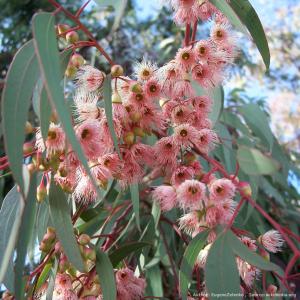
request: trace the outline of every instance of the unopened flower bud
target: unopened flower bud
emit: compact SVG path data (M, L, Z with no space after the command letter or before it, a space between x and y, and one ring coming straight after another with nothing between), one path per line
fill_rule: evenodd
M138 93L138 94L143 92L142 86L138 83L136 83L138 82L134 83L130 86L130 90L134 93Z
M77 32L75 31L71 31L66 34L66 39L69 44L73 44L79 41L79 36Z
M45 185L44 186L43 181L37 188L37 196L36 194L38 202L40 202L40 203L46 198L47 194L47 189Z
M118 92L114 92L112 95L112 103L122 103L122 101L121 97Z
M47 243L43 241L40 243L39 250L43 252L48 252L50 250L51 246L51 244Z
M145 133L142 128L138 127L134 127L133 131L135 135L141 137L145 137Z
M124 74L124 70L122 66L120 65L113 65L111 68L111 73L112 77L116 77L123 76Z
M90 237L86 234L81 234L78 238L78 243L81 245L87 245L90 241Z
M136 123L137 121L138 123L141 119L141 114L138 112L133 112L135 113L130 113L129 115L131 120Z
M66 24L58 24L56 28L57 28L57 33L63 35L61 36L65 38L66 35L62 33L64 33L70 29L70 26Z
M124 141L127 145L131 145L135 143L134 142L135 136L133 132L127 132L124 137Z
M65 76L69 78L73 78L76 74L77 73L77 69L76 66L75 66L71 64L69 64L65 72Z
M34 129L32 125L29 121L26 121L25 128L25 132L26 134L30 134L33 133Z
M47 235L48 240L52 242L54 241L56 237L56 233L55 228L51 227L47 227L46 235Z
M55 243L55 253L59 253L63 250L62 249L60 242L59 241Z
M72 55L70 62L70 64L76 67L76 68L80 68L85 62L84 58L82 57L83 56L77 53L76 53Z
M241 192L243 192L243 194L249 197L253 196L252 195L252 190L250 184L247 182L239 182L238 187Z
M196 158L195 154L191 152L187 152L184 156L184 159L185 163L189 164L195 161L196 159Z

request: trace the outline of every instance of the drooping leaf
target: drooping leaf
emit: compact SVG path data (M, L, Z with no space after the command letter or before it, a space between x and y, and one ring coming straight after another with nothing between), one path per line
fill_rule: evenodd
M17 241L19 229L21 224L22 216L24 209L24 203L19 192L18 191L15 185L8 193L5 198L2 205L0 213L0 218L3 222L0 222L0 230L1 234L0 243L0 282L3 282L6 272L13 273L13 270L6 271L10 268L13 268L13 259L12 255ZM12 291L14 286L13 282L7 282L6 284L11 287L12 285ZM10 276L10 280L14 278Z
M244 146L240 146L238 149L237 154L237 158L241 168L246 174L253 175L267 175L272 174L278 171L280 167L279 163L275 160L272 158L265 155L257 149Z
M132 184L131 186L130 184L130 189L131 199L133 206L133 208L135 216L137 226L140 231L140 215L139 208L140 210L139 188L138 184Z
M24 299L25 285L26 283L23 277L24 267L25 269L25 263L29 241L31 240L33 232L35 219L37 202L36 199L36 195L37 179L35 175L31 176L29 189L24 210L22 217L22 221L21 225L22 231L18 239L16 250L17 255L15 265L15 295L16 299Z
M24 187L22 171L23 155L23 146L25 135L25 125L28 115L31 99L35 85L39 75L39 68L34 50L33 41L31 40L22 47L19 50L16 54L7 74L6 81L2 95L2 111L3 129L6 152L8 156L9 165L15 180L24 196Z
M244 118L247 124L255 135L259 137L266 146L271 150L272 150L274 140L272 132L269 126L268 118L266 114L262 111L258 105L253 103L251 103L243 106L238 109L243 115Z
M204 246L208 235L208 231L205 231L200 233L190 242L185 251L182 260L179 273L180 291L183 300L187 300L187 296L188 286L191 281L192 274L195 262L198 255L200 251Z
M130 254L141 249L146 246L149 246L149 243L143 242L131 242L133 243L128 243L124 245L117 249L109 255L109 258L114 268L115 267L116 267L120 261L121 261L125 258Z
M111 76L109 75L105 78L103 86L103 94L104 100L105 112L110 132L111 136L113 140L114 146L120 157L120 151L119 149L117 137L114 128L113 116L112 109L112 95L111 80Z
M262 270L272 271L277 272L280 276L284 276L284 273L281 268L273 263L268 261L260 256L256 253L252 251L246 246L230 231L229 230L226 234L228 242L235 254L252 265Z
M116 285L113 267L109 259L107 254L102 251L98 249L96 252L96 270L99 277L100 284L103 296L103 300L116 300Z
M61 122L67 137L73 149L77 154L88 175L89 175L98 193L97 185L91 174L86 158L80 145L76 137L73 127L70 112L65 102L63 90L60 84L61 72L61 68L54 24L54 16L50 13L37 13L33 19L33 30L35 51L37 55L41 72L43 76L48 98L55 109Z
M204 90L199 84L193 81L192 85L198 97L199 96L206 95L210 96L213 100L213 109L211 113L209 114L209 118L214 126L216 123L219 119L223 110L224 104L224 91L222 86L218 86L213 89L209 92Z
M210 0L210 2L216 6L238 29L241 29L240 23L242 22L247 28L251 35L262 57L264 62L267 69L269 69L270 63L270 53L268 43L263 27L259 18L256 12L248 0L231 0L228 2L225 0Z
M50 215L53 226L55 227L58 238L69 261L79 270L84 271L84 266L82 258L75 237L71 218L70 214L70 210L64 193L59 186L56 185L52 179L50 187L49 194Z
M209 250L205 266L205 276L206 286L207 290L210 295L210 299L219 299L218 295L222 295L222 299L227 300L231 300L232 298L230 294L240 295L240 280L236 262L236 258L234 253L231 247L229 238L227 233L221 233L212 245ZM243 298L238 296L234 299L241 299Z

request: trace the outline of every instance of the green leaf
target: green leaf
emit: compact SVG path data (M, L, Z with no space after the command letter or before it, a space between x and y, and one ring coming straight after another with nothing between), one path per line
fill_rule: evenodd
M244 146L240 146L238 149L237 154L237 158L241 168L246 174L253 175L269 175L274 173L278 171L280 167L279 163L275 160L272 158L265 155L257 149Z
M250 135L250 132L246 125L243 124L240 119L237 115L225 110L222 114L221 120L228 125L233 128L237 130L238 130L245 135Z
M16 249L17 255L15 265L15 295L16 299L24 299L25 285L26 283L23 278L24 274L25 263L29 241L31 240L33 234L37 203L36 198L37 179L35 175L31 176L28 194L27 197L24 212L22 216L22 221L21 226L22 230L22 234L19 236Z
M230 300L233 298L229 294L240 294L240 280L236 262L236 258L234 253L231 247L229 238L227 233L221 233L212 245L209 250L206 262L205 269L205 278L206 286L207 290L210 295L210 299L220 299L218 295L222 294L222 299L226 300ZM238 296L234 299L243 299Z
M133 205L133 208L135 216L137 226L140 231L140 215L139 208L140 210L139 195L139 189L138 184L134 184L130 185L131 200Z
M213 100L213 109L211 113L209 115L209 119L211 120L213 125L215 125L219 119L222 113L224 106L224 90L222 86L218 86L213 89L209 91L205 91L199 84L194 81L192 83L193 88L195 91L197 96L200 96L205 95L210 96Z
M244 118L247 124L254 134L259 137L264 144L270 149L270 152L272 149L274 140L272 132L269 126L268 118L265 112L262 111L260 107L257 104L251 103L243 106L238 109L243 115Z
M126 257L133 252L137 251L151 244L144 242L131 242L133 243L128 243L122 246L113 252L109 255L110 260L114 268L115 267L116 267L120 261L121 261Z
M146 274L147 278L147 282L148 282L147 286L149 285L152 291L151 295L153 295L156 297L163 297L162 277L161 272L161 271L158 265L155 265L155 266L148 269L147 270Z
M65 102L63 90L60 84L61 72L61 68L54 24L54 16L50 13L37 13L33 19L33 30L35 50L38 58L41 72L45 81L45 87L47 92L48 98L56 110L65 132L72 147L76 153L87 173L90 177L98 193L97 184L92 176L86 159L82 149L77 139L74 131L70 112Z
M241 21L239 17L234 10L233 10L228 2L224 0L209 0L212 4L220 10L236 28L238 30L246 34L248 34L247 30L246 30L244 25Z
M270 63L270 53L268 43L263 27L259 18L256 12L248 0L232 0L228 3L224 0L210 0L210 2L216 6L238 29L241 29L240 21L246 26L252 37L262 57L264 62L267 69L269 69ZM233 14L235 13L238 17Z
M55 280L58 268L58 261L59 260L55 259L55 262L53 267L50 272L50 278L49 276L48 286L46 294L46 300L52 300L52 298L55 286Z
M105 78L103 86L103 94L104 100L105 112L110 132L111 136L113 140L114 146L120 156L121 156L119 148L118 143L117 137L114 128L113 118L112 107L112 95L111 80L111 76L109 75Z
M5 198L2 205L0 213L0 220L3 220L0 223L0 230L1 234L0 243L0 282L2 282L5 276L8 269L13 267L13 259L12 255L17 241L19 229L21 224L22 216L24 209L24 203L19 192L18 191L17 186L14 186L8 193ZM9 281L8 285L13 285L13 283ZM12 273L12 269L7 272ZM12 279L11 275L9 279Z
M179 273L180 290L182 298L182 300L186 300L187 296L188 286L191 281L193 269L198 255L200 251L204 246L209 232L205 231L200 233L190 242L185 251L182 260Z
M50 273L52 267L52 263L47 263L49 264L46 264L44 268L43 269L43 270L38 279L36 286L36 290L40 290L39 289L47 279Z
M31 40L24 45L16 54L9 68L6 78L6 83L2 95L2 111L3 129L6 152L8 156L8 160L13 176L24 197L24 187L22 171L23 155L23 146L25 135L25 125L28 115L31 99L35 85L39 75L39 69L33 45L33 41Z
M256 253L252 251L246 246L230 231L229 230L226 234L228 242L235 254L252 265L260 269L268 271L272 271L277 272L280 276L284 276L284 273L281 268L273 263L266 260Z
M100 284L103 296L103 300L116 300L116 296L117 294L116 289L116 285L113 267L109 259L107 254L100 250L96 250L96 270L99 277Z
M50 215L53 226L55 227L58 238L69 261L79 270L84 271L84 266L82 258L75 237L73 229L72 221L70 215L70 211L64 192L52 180L50 186L49 195Z

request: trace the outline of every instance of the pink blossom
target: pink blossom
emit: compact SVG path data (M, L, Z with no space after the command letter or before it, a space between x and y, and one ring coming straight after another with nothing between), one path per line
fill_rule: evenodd
M138 80L140 81L144 81L150 79L153 75L154 73L157 69L158 68L156 64L146 60L145 61L145 57L142 62L138 63L135 63L134 68L134 73Z
M175 143L181 146L188 147L192 147L193 145L197 140L197 138L199 134L197 130L193 127L187 123L185 123L180 125L179 125L174 128L174 137Z
M211 41L207 40L202 40L198 42L197 42L193 50L197 59L202 63L206 63L213 58L213 53L215 50Z
M175 57L176 62L178 65L180 69L188 70L194 65L195 61L195 55L193 49L190 47L186 47L184 48L180 48L177 52L177 53Z
M76 104L76 109L75 109L78 116L77 119L79 122L83 122L87 120L94 119L101 119L104 114L104 109L97 106L98 105L94 102L90 103L80 103Z
M122 161L119 157L117 153L111 153L103 155L98 161L104 167L115 177L119 176L123 167L124 167L124 161Z
M198 131L197 139L198 140L194 139L194 143L197 147L199 151L203 153L207 153L214 148L215 143L218 141L218 138L215 132L209 129L205 128L202 129Z
M188 122L191 117L192 113L192 112L191 108L186 105L181 104L176 106L175 106L171 113L171 119L174 124L180 124Z
M212 68L210 65L206 64L198 64L193 67L192 72L192 76L193 80L194 80L205 89L209 89L213 88L222 82L223 78L223 74L217 69Z
M264 234L259 238L260 243L262 244L264 248L270 252L275 253L280 252L284 243L284 241L281 235L278 231L274 230L270 230Z
M194 170L193 168L189 166L185 166L181 165L182 166L177 166L174 170L171 177L171 181L172 185L177 186L178 186L186 180L192 179L194 175Z
M193 88L189 79L187 78L183 78L179 80L172 86L171 96L176 98L178 97L182 97L186 96L187 97L191 97L195 96L195 92Z
M251 238L244 236L243 235L240 239L244 245L246 245L251 251L255 252L257 249L256 241L251 239Z
M161 92L161 87L158 81L154 79L150 79L146 81L143 89L146 96L152 98L158 98L160 96Z
M117 300L141 300L143 299L144 291L146 286L146 282L143 278L139 278L134 275L133 271L128 268L124 268L117 271L115 277L116 275L117 291Z
M204 184L196 180L185 180L177 189L177 196L178 202L181 207L185 209L202 208L202 201L205 201L206 195L206 188Z
M135 143L135 144L131 146L130 150L133 156L137 161L139 164L143 165L145 164L149 166L150 168L153 164L154 160L154 152L152 147L148 145L141 143Z
M154 153L157 166L158 165L168 165L175 166L176 162L176 157L179 151L179 147L175 142L172 136L161 138L159 141L158 140L154 146Z
M38 150L42 152L46 150L47 154L47 156L51 156L64 151L65 147L65 138L66 140L65 134L63 130L59 125L52 123L50 123L47 138L44 142L40 129L37 131L36 138L36 146Z
M97 192L90 179L88 175L84 174L83 172L79 170L77 176L77 180L78 182L73 194L73 198L74 198L76 202L83 203L87 203L87 204L91 203L95 201L97 197Z
M103 152L104 150L101 141L100 123L96 120L87 120L79 125L76 130L76 134L78 139L80 143L83 148L85 155L90 159L96 158L100 156Z
M197 211L192 211L188 213L179 218L179 226L180 230L184 230L188 235L194 236L201 232L205 230L205 228L206 224L204 223L202 219L199 219L199 212Z
M210 198L211 200L215 202L222 201L227 199L231 199L234 196L236 188L234 184L233 184L231 180L223 178L224 179L218 179L212 182L213 183L209 186Z
M101 71L91 66L87 65L82 67L81 67L77 73L76 80L77 78L77 86L86 90L89 92L93 92L100 88L103 84L105 78L105 74Z
M211 113L212 103L212 99L208 96L199 96L191 99L190 100L197 114L197 115L202 116L207 115L210 111Z
M156 187L152 194L153 198L160 206L163 211L168 211L172 209L176 206L177 198L176 192L174 188L171 186L164 185Z
M207 257L210 249L212 245L213 244L209 244L205 246L205 248L200 251L197 257L196 264L198 266L202 268L206 267L205 266Z

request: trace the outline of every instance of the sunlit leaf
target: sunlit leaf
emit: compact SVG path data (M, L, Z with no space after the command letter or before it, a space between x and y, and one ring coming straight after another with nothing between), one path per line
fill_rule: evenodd
M3 222L0 222L0 230L1 234L0 243L0 282L3 282L4 277L6 274L8 267L11 268L13 267L13 259L12 255L17 241L19 229L21 224L23 211L24 211L24 201L21 199L22 198L15 185L12 190L9 191L4 200L1 209L0 214L0 218ZM8 284L13 286L13 281Z
M237 154L237 158L241 168L246 174L253 175L267 175L272 174L278 171L280 167L279 163L275 160L272 158L265 155L260 151L254 148L252 148L244 146L240 146L238 149Z

